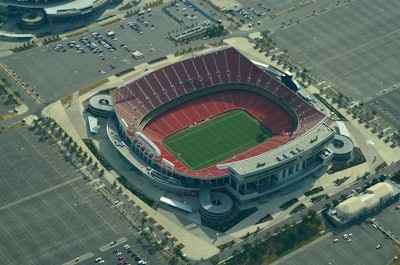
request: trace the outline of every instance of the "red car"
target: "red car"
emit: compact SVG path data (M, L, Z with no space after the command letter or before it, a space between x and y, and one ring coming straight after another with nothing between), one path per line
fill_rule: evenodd
M112 253L117 253L118 251L118 249L114 249Z

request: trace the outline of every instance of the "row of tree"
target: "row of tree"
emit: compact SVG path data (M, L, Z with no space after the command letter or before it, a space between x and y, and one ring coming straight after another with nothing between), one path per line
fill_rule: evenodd
M246 243L242 245L243 251L235 250L233 254L235 256L224 263L227 265L248 264L263 264L266 262L271 262L286 254L296 248L300 245L303 244L319 234L322 222L321 218L316 211L310 210L307 215L302 215L302 221L298 224L286 224L282 227L277 227L273 230L276 234L272 236L267 232L263 239L257 239L252 243Z

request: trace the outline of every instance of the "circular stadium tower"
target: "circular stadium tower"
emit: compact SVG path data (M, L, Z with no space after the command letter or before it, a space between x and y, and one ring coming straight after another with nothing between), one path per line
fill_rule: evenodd
M327 146L333 139L334 131L324 122L328 119L308 103L298 93L293 91L259 67L232 47L225 46L214 50L198 54L190 58L142 75L111 92L116 124L121 137L129 143L130 147L151 169L148 175L153 182L165 189L183 192L200 191L206 187L211 189L222 188L238 203L244 203L256 200L282 189L290 189L298 181L324 166L330 161L332 155Z

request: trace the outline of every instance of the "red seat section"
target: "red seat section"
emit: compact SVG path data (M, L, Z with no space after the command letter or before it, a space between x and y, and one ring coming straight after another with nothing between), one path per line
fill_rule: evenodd
M230 73L230 82L237 82L239 81L238 77L239 73L239 66L238 68L239 60L239 54L237 53L233 50L226 50L226 57L227 61L228 69Z
M182 97L182 102L178 105L151 120L147 119L143 132L161 148L163 139L170 135L225 112L236 109L241 109L247 111L273 132L274 136L268 141L254 148L231 159L241 159L264 153L277 147L313 128L324 119L324 115L320 113L304 100L300 95L286 87L277 79L271 76L233 48L224 47L208 53L198 54L191 58L165 66L153 72L144 72L129 83L111 92L111 96L116 114L120 122L124 121L128 127L126 131L131 136L144 125L143 120L152 111L174 100ZM177 162L177 170L201 176L205 176L225 173L213 167L200 172L190 170ZM193 93L199 93L197 97L188 101L183 97ZM172 154L163 149L163 153L171 160L176 161ZM224 91L217 89L214 93L212 86L225 85ZM281 106L283 104L292 109L291 114L285 112ZM232 89L228 87L239 83L244 86L243 90L237 85ZM271 100L260 94L271 93ZM252 92L252 89L259 89L258 93ZM275 95L277 104L272 101ZM209 90L203 92L204 88Z
M209 56L205 57L201 57L201 59L202 59L207 71L206 76L203 78L208 78L210 81L212 85L217 85L221 83L221 79L218 75L218 71L217 65L215 60L215 56Z

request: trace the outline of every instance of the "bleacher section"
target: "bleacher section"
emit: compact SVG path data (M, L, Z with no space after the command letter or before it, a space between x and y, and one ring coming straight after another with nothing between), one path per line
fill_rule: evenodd
M143 131L162 151L168 158L164 157L173 163L178 169L187 170L184 166L162 146L162 141L167 137L179 131L195 125L222 113L236 109L244 110L248 112L275 133L272 139L236 157L236 158L248 158L276 148L289 139L290 135L281 135L282 131L289 132L293 132L294 128L294 124L289 115L273 102L258 94L247 91L238 91L226 91L208 95L193 100L180 105L157 117L147 124ZM206 171L213 172L214 177L216 168L210 168ZM198 170L197 174L202 174Z
M224 112L236 109L242 109L247 111L273 132L275 136L271 140L244 153L237 155L235 159L247 158L274 149L309 130L323 120L324 116L307 103L297 94L286 87L230 46L216 50L166 66L153 72L143 75L120 88L111 92L115 112L120 122L123 118L123 124L129 127L124 129L130 136L145 124L143 122L149 113L176 99L203 90L202 95L190 101L177 106L152 119L147 118L143 133L156 143L171 162L179 164L177 160L163 148L161 142L165 137ZM255 86L274 95L280 102L275 103L259 94L243 90L230 90L214 93L211 87L219 85L239 84L254 85ZM280 107L285 104L291 108L297 117L297 127L289 114ZM201 176L216 176L218 170L214 168L206 172L191 172L193 174ZM189 172L183 165L174 171Z

